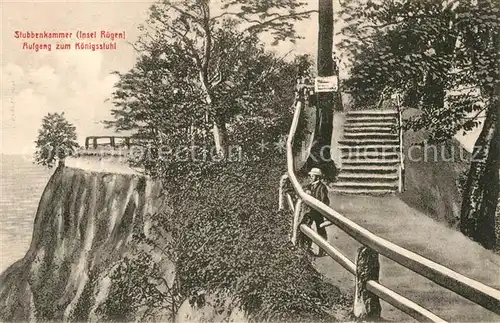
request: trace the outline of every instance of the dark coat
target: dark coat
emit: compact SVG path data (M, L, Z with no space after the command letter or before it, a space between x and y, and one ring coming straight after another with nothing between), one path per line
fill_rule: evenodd
M327 205L329 205L328 190L326 185L321 181L316 181L318 182L311 183L305 186L304 187L304 191L320 201ZM303 214L308 213L312 211L310 207L305 204L303 204L304 207Z

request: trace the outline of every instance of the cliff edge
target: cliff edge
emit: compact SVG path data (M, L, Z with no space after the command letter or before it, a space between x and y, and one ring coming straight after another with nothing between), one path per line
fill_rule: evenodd
M86 312L85 316L92 312L101 300L106 298L106 286L105 271L127 251L127 243L131 238L134 230L145 230L145 215L154 213L162 207L163 201L159 183L140 175L107 173L64 167L56 170L50 179L40 200L35 220L31 245L26 255L3 272L0 277L0 321L35 320L64 320L72 317L78 312ZM90 296L94 301L88 302Z

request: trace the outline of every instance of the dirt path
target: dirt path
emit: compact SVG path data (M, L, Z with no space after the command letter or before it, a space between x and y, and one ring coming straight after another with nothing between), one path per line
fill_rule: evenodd
M395 196L383 197L335 195L331 193L330 198L332 208L379 236L452 269L468 277L475 279L492 287L500 289L500 256L494 254L468 239L460 233L437 222L410 207ZM430 310L444 319L454 322L500 322L499 316L451 292L384 257L381 257L381 283ZM330 279L332 283L343 289L353 291L354 287L354 277L339 265L326 256L315 261L316 268ZM328 229L328 241L354 261L359 243L335 227L331 225ZM412 318L382 301L382 318L397 321L412 321Z

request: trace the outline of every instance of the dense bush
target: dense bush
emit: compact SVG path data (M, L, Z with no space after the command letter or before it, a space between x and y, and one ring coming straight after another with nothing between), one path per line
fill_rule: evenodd
M324 282L312 265L309 256L289 243L288 239L291 215L287 212L277 211L277 185L285 163L282 157L267 157L258 161L205 163L194 164L187 162L183 165L164 165L160 169L165 186L165 193L173 208L168 212L154 215L149 237L142 236L142 241L154 249L161 249L164 256L169 257L175 265L176 275L169 288L175 294L179 303L201 292L226 298L230 294L235 306L243 309L253 321L313 321L333 320L330 311L342 302L342 296L336 288ZM118 286L131 286L124 279L135 279L134 284L138 284L135 274L150 272L148 268L137 268L137 272L113 278L115 292L120 294ZM159 295L153 288L149 293ZM154 268L149 262L146 267ZM154 282L158 277L148 279ZM173 171L164 172L165 168Z
M35 144L37 149L35 153L35 161L37 164L51 168L58 162L60 165L64 163L65 158L74 154L77 147L78 149L76 129L72 124L67 121L63 112L61 113L49 113L43 117L41 126L38 132L38 136Z

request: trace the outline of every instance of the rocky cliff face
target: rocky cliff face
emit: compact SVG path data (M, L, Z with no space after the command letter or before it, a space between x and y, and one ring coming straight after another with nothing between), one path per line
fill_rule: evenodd
M159 184L140 175L93 172L72 168L58 168L48 182L38 207L30 248L25 257L8 268L0 277L0 321L27 320L66 320L75 317L88 317L105 298L109 281L105 276L105 271L127 251L127 243L131 238L134 230L145 230L145 215L154 213L164 207Z
M425 143L431 134L427 130L405 131L404 136L405 176L405 190L400 196L403 201L412 207L426 214L436 220L457 229L459 223L461 204L461 193L459 187L459 180L464 171L468 171L471 155L458 140L452 139L439 144ZM416 109L406 109L403 115L405 119L418 115L420 111Z

